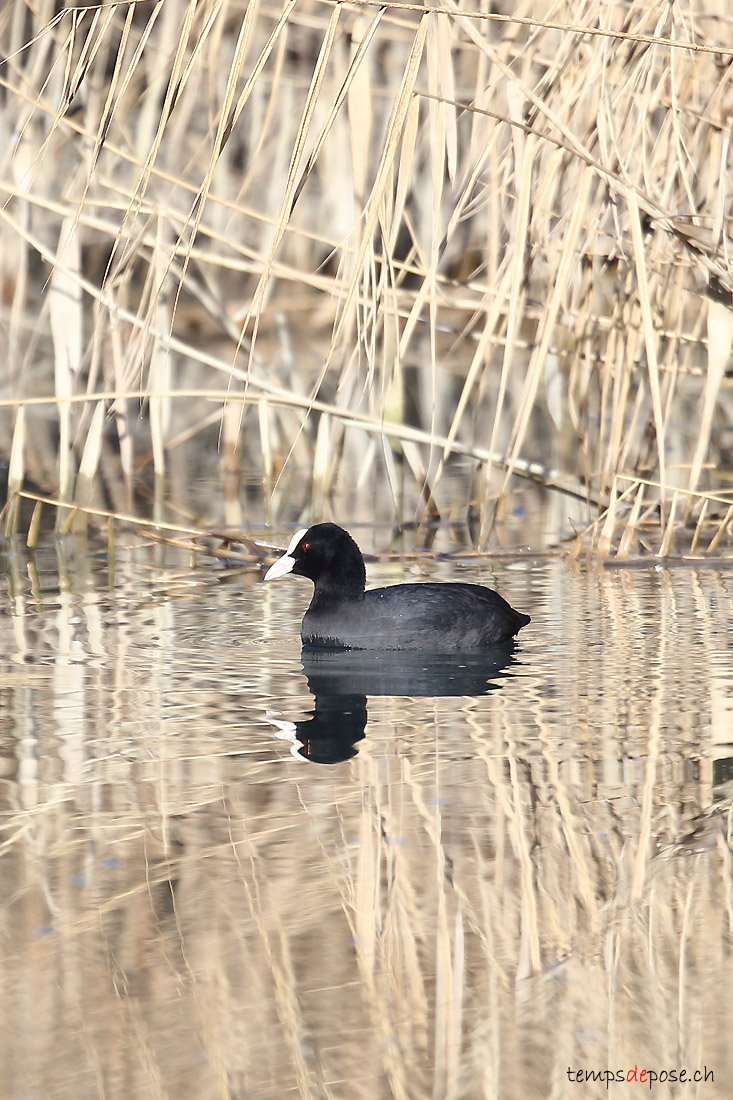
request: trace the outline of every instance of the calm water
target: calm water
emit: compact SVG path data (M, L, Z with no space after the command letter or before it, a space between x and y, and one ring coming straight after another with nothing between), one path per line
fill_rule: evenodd
M0 901L0 1096L11 1098L178 1098L512 1098L634 1096L648 1087L575 1080L576 1071L709 1073L699 1084L655 1083L652 1096L733 1096L731 931L733 919L728 782L733 771L732 570L581 568L554 557L369 567L371 584L428 576L490 582L533 619L513 654L439 665L422 657L335 655L302 663L297 629L310 587L294 577L263 586L260 572L192 564L156 547L122 547L111 569L104 553L72 543L36 556L5 548L0 586Z

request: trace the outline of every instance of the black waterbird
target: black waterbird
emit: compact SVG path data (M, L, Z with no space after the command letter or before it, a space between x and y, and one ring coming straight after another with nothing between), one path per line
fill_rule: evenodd
M304 645L369 650L419 650L433 652L462 651L497 646L510 641L530 620L529 616L513 609L507 601L492 589L472 583L407 583L365 591L366 573L362 555L356 543L344 529L332 523L319 523L294 534L286 552L270 568L263 579L270 580L291 573L309 578L314 584L314 595L302 621L301 636Z

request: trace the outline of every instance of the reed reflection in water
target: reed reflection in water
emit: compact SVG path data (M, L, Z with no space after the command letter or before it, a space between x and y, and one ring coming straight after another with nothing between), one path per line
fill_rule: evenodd
M275 734L267 712L297 725L314 711L296 632L306 589L269 595L256 572L235 575L160 563L149 549L133 548L117 561L113 586L104 560L74 551L34 564L12 551L0 591L2 816L0 859L0 1069L4 1096L108 1097L485 1097L606 1096L605 1084L569 1084L567 1068L713 1069L715 1078L680 1095L730 1096L731 866L728 830L731 721L730 584L723 570L575 571L558 561L539 561L470 578L494 584L534 618L511 660L483 694L439 695L363 692L368 719L355 756L332 767L305 766Z

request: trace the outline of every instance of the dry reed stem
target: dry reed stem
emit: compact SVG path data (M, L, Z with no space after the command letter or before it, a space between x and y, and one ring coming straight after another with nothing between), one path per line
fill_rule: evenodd
M24 451L26 442L25 421L25 411L24 407L19 407L16 414L8 471L8 495L7 504L3 509L5 521L5 534L9 537L13 536L17 531L20 494L24 478Z
M703 399L703 406L700 414L699 433L690 470L688 488L692 490L697 488L704 460L708 450L713 417L717 406L720 389L733 346L733 311L717 302L711 302L708 307L707 324L708 343L707 368Z

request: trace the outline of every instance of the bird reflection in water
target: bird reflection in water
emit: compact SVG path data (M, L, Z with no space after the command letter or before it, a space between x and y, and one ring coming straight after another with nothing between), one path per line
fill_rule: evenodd
M291 754L310 762L333 765L356 756L358 742L364 738L367 719L367 696L442 697L481 696L501 688L511 666L518 664L514 656L515 643L494 648L463 653L435 654L412 651L372 651L303 647L301 658L309 689L314 697L314 710L309 718L295 723L286 721L276 712L268 711L267 719L276 729L276 737L292 742Z

